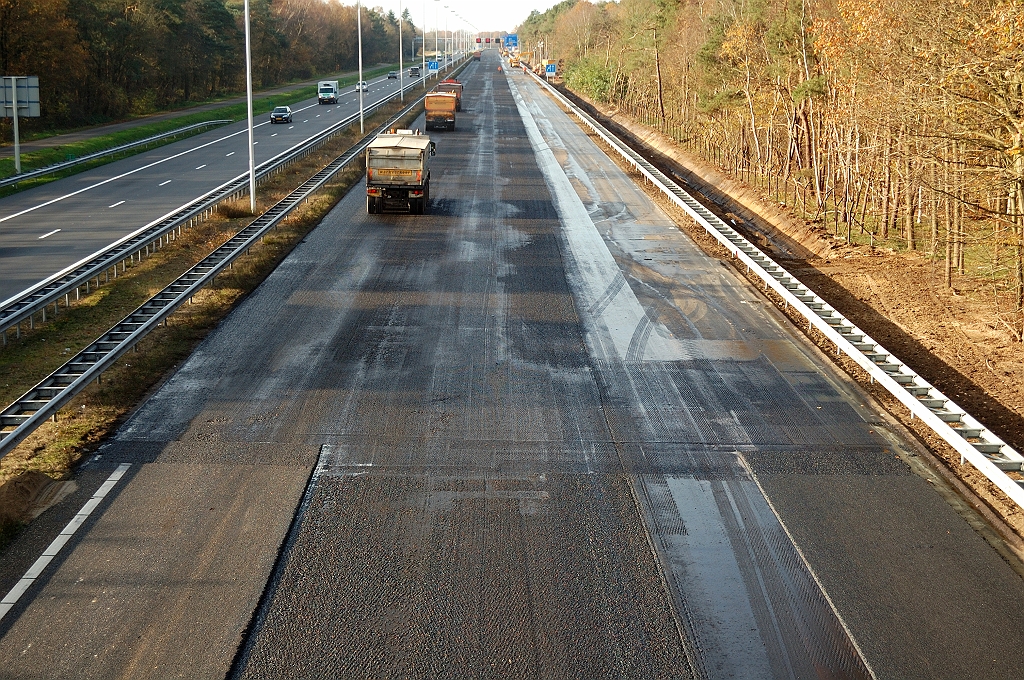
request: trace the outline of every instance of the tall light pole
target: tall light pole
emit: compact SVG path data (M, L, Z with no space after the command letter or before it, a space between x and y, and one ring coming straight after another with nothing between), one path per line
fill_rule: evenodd
M421 30L422 34L422 45L421 56L422 60L421 75L421 81L425 91L427 87L427 75L425 54L426 48L426 27L427 21L426 8L426 0L423 0L423 22Z
M247 109L249 156L249 181L251 214L256 215L255 183L254 143L253 136L253 114L252 91L251 52L250 19L249 0L245 0L244 5L245 38L247 96Z
M449 45L448 22L448 5L443 6L446 10L446 17L445 32L446 36L444 53L445 51L446 65L450 56L451 50Z
M439 25L438 14L438 8L440 5L440 0L435 0L435 60L439 60L438 40L439 38L438 34L439 30L438 23Z
M403 27L403 18L402 13L401 0L399 0L399 15L398 19L399 39L399 59L400 63L399 74L400 96L402 102L404 103L403 70L404 68L403 57L403 43L402 39Z
M358 85L357 85L359 101L360 127L360 133L364 135L364 108L363 85L363 71L362 52L361 29L361 2L357 0L357 29L358 51Z

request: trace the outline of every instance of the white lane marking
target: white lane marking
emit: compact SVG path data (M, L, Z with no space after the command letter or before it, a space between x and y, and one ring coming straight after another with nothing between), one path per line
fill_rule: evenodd
M237 152L233 151L228 153L227 153L225 157L230 157L230 156L235 154Z
M109 208L113 208L118 206L126 202L125 200L121 200L107 207Z
M206 165L208 164L203 164L195 168L197 170L201 169L208 166Z
M159 186L163 186L167 184L172 182L172 180L167 180L157 185Z
M68 541L124 475L132 464L122 462L99 488L73 519L69 522L61 533L53 541L19 581L0 602L0 620L8 613Z
M288 129L293 129L294 127L294 125L290 125Z
M1 223L56 203L93 189L180 157L226 140L239 135L244 134L248 131L244 129L237 132L170 156L121 174L47 201L4 217L0 218ZM259 127L268 123L261 123L253 127Z
M253 143L254 145L259 143L258 141L254 141Z
M316 117L320 117L320 114L317 114Z
M279 134L277 133L273 133L271 136L271 137L276 136Z
M38 241L44 239L61 231L61 230L62 229L58 228L38 237Z
M307 119L303 121L303 123L308 122L308 119Z

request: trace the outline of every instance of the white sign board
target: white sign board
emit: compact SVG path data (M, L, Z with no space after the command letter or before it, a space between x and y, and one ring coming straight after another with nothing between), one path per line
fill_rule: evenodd
M39 98L39 82L37 76L17 77L12 81L17 83L16 94L16 100L19 106L17 114L20 117L40 117ZM3 117L14 117L13 104L15 100L15 93L10 76L3 76L0 82L0 105Z

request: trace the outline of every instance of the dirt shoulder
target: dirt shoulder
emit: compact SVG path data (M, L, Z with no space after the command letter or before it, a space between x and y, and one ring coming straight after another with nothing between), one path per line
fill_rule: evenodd
M834 307L1017 450L1024 450L1024 348L1001 321L989 282L969 275L956 276L953 288L945 288L943 263L918 252L903 252L848 245L820 226L800 219L747 184L680 148L673 140L615 111L586 101L589 110L613 130L643 147L648 158L706 199L705 203L726 220L734 220L746 235ZM996 529L1019 550L1024 529L1024 512L969 464L961 465L959 454L910 414L897 400L871 381L851 360L837 362L928 448L939 473L979 511L995 523L1006 523Z

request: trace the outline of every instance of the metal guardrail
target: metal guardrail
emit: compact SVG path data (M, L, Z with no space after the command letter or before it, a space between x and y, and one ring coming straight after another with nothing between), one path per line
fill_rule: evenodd
M424 97L420 94L400 112L368 134L358 143L325 167L157 294L5 409L0 412L0 457L4 456L43 422L50 417L132 348L145 336L207 285L236 259L245 253L293 210L330 180L335 174L361 155L372 139L414 109Z
M961 455L961 465L967 460L1019 506L1024 507L1024 481L1011 478L1006 472L1024 470L1024 457L940 391L929 383L798 280L648 161L617 138L598 122L542 79L530 73L556 99L689 215L763 281L767 290L771 289L806 318L810 327L814 327L836 345L837 354L843 352L902 403Z
M83 286L88 293L95 280L95 287L117 275L118 265L124 271L127 261L149 253L179 235L183 225L210 215L219 203L248 194L248 173L246 172L224 183L201 196L153 221L110 245L0 303L0 344L6 345L8 332L13 328L19 338L22 323L28 321L29 327L34 328L34 316L40 314L44 323L47 319L47 308L52 304L54 317L58 314L59 302L63 297L65 308L70 307L72 294L77 299ZM303 157L358 120L357 112L317 134L265 161L256 167L258 181L286 165ZM363 109L369 115L401 95L397 92ZM406 93L415 89L411 83L404 88Z
M0 187L11 186L32 178L44 176L100 158L116 154L197 129L234 122L230 120L213 120L199 123L176 129L171 131L82 156L77 158L16 175L11 177L0 180Z

